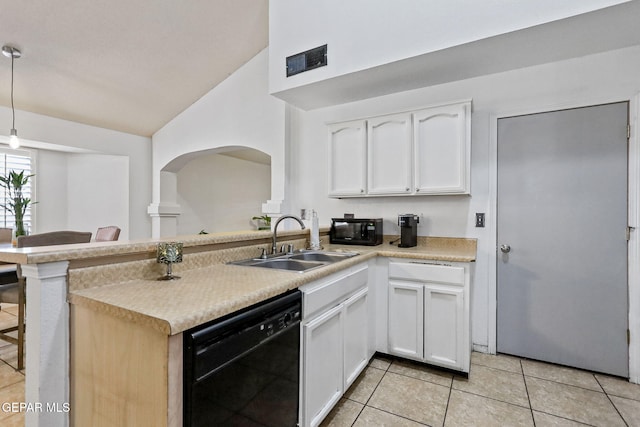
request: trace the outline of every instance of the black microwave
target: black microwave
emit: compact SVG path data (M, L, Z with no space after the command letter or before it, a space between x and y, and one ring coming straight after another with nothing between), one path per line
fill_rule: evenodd
M383 223L382 218L370 219L346 218L332 218L330 233L330 243L335 244L365 245L372 246L382 244L383 238Z

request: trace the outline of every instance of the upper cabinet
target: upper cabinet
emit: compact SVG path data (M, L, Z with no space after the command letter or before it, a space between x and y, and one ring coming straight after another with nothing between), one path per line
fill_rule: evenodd
M368 150L367 163L367 169L368 195L374 195L405 194L410 193L412 185L411 163L412 147L411 114L399 114L369 119L367 123L367 146Z
M468 194L470 177L470 110L471 106L470 102L450 105L422 110L413 113L413 129L415 192L421 194Z
M336 197L360 196L366 194L366 120L353 121L329 125L329 196Z
M329 129L329 197L353 197L418 195L470 194L471 101L467 101L398 114L369 118L362 120L331 124Z

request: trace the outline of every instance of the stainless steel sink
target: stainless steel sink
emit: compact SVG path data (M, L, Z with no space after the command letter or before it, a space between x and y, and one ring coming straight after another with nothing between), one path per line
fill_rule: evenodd
M313 251L315 252L304 252L296 254L290 256L289 259L295 260L316 261L327 262L331 263L340 261L355 255L346 253L327 253L319 252Z
M303 272L318 268L356 256L359 253L351 252L336 252L314 251L300 250L292 253L272 255L265 259L259 258L253 258L244 260L229 262L231 264L244 266L268 268L299 272Z
M280 269L294 271L305 271L314 268L320 267L326 264L322 263L296 260L291 259L272 259L270 260L266 260L251 264L251 266L267 268Z

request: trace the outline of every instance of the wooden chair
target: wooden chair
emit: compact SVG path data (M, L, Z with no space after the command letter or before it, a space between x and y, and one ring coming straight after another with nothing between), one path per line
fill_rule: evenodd
M24 329L25 287L17 277L15 270L12 274L2 274L3 282L11 282L0 285L0 303L4 303L17 304L18 308L18 320L17 325L0 330L0 339L18 346L18 363L17 370L22 370L24 367ZM8 334L15 331L17 331L17 338ZM11 280L4 280L8 278Z
M16 269L9 264L0 266L0 269L5 271L0 271L0 303L18 304L19 308L21 299L19 293L19 289ZM18 345L18 339L7 334L18 330L18 325L0 330L0 339ZM13 231L12 228L6 228L0 228L0 244L5 243L11 243ZM22 334L19 330L18 335Z
M3 243L11 243L12 241L12 237L13 229L11 228L7 228L1 227L0 230L0 244Z
M26 247L33 247L83 243L89 243L91 239L92 233L90 232L66 231L56 231L52 232L42 233L18 237L17 242L17 248Z
M108 226L104 227L98 228L96 233L95 240L96 242L107 241L117 241L121 230L118 226Z
M2 285L0 285L0 302L18 304L18 325L0 331L0 339L7 341L18 346L18 363L17 369L21 371L24 367L24 344L25 322L25 306L26 300L25 293L26 279L22 276L20 265L16 265L16 282ZM62 231L54 232L44 233L18 237L17 242L17 248L83 243L90 243L92 232ZM7 332L17 331L17 339L7 334Z

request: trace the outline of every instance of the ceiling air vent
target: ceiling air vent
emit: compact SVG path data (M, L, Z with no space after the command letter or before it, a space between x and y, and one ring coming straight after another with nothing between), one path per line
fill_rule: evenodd
M301 53L290 56L286 58L286 73L287 77L327 65L327 44Z

